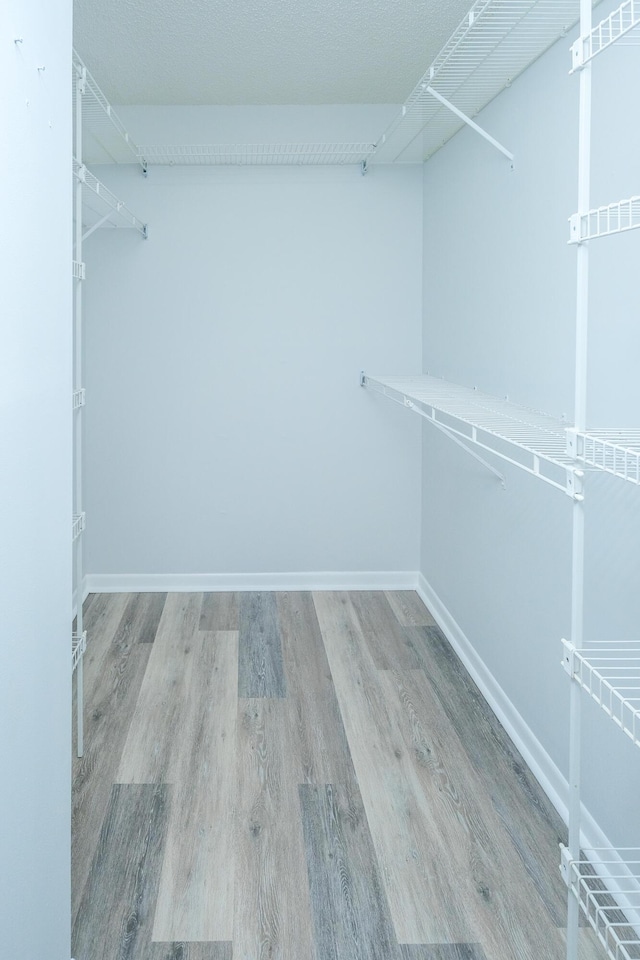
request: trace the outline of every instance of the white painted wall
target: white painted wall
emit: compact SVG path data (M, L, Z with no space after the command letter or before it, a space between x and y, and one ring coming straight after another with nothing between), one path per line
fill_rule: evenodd
M162 583L138 579L144 576L211 575L234 575L231 584L250 584L252 574L266 575L261 584L320 583L323 572L376 574L370 582L383 582L389 573L418 569L420 489L420 425L358 388L359 370L421 369L421 170L373 170L364 178L353 168L151 168L148 181L132 169L95 168L136 213L151 224L148 242L124 231L99 231L87 243L86 567L92 587ZM158 113L122 111L134 138ZM306 140L295 124L285 129L279 108L273 108L273 126L284 139ZM163 140L184 121L180 108L167 111ZM239 120L231 142L247 140ZM366 111L362 133L375 128Z
M577 205L577 79L568 76L571 37L559 43L484 111L479 122L516 154L516 170L471 131L461 132L424 167L424 370L547 411L572 417L575 304L575 250L567 245L569 216ZM567 776L569 682L560 667L560 638L570 631L571 501L561 493L508 468L506 490L465 453L424 426L422 566L424 577L554 764ZM637 233L592 244L592 303L589 422L593 425L639 425L640 383L636 370L640 346L636 287L640 237ZM640 534L640 491L604 477L590 477L587 490L586 638L638 639L639 606L637 545ZM640 147L637 95L640 71L636 47L612 50L594 65L594 206L638 193L637 158ZM640 786L640 759L632 746L600 712L586 704L585 799L591 813L614 844L640 844L637 797ZM598 18L607 11L604 3L597 8Z
M1 598L0 637L0 767L3 787L0 798L0 938L3 956L16 960L70 960L70 863L71 659L70 630L71 564L71 248L70 107L71 3L66 0L11 0L0 7L0 32L4 41L0 64L2 150L0 154L3 212L0 221L0 288L2 292L2 347L0 351L0 570Z

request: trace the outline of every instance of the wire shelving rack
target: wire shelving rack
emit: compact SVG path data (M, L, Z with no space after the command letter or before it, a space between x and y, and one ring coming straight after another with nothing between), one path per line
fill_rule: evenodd
M572 679L586 692L636 745L640 746L640 642L602 642L586 644L578 650L569 640L563 640L563 666Z
M198 145L148 145L139 147L139 155L150 165L330 165L361 164L370 156L374 145L367 143L274 143L270 144L220 144Z
M640 227L640 195L590 210L583 214L574 214L570 219L570 243L580 243L588 240L625 232Z
M569 449L578 460L588 467L600 470L637 485L640 485L640 429L613 429L607 429L583 431L567 430Z
M76 51L73 50L73 78L81 77L84 81L82 93L82 113L83 135L86 140L95 142L98 146L105 162L124 163L138 163L143 167L143 160L140 156L140 151L112 106ZM73 82L73 108L77 108L78 95L77 84Z
M83 193L82 212L83 223L86 229L82 239L86 239L94 230L102 226L135 228L145 239L147 235L147 225L131 213L124 202L120 200L82 163L77 158L73 158L73 171L77 180L88 190Z

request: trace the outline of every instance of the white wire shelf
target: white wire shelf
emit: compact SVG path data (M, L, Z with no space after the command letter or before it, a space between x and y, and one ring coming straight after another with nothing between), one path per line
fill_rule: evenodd
M85 631L80 635L76 633L72 634L72 673L75 671L81 658L86 650L87 632Z
M415 376L372 377L362 374L361 384L380 393L425 417L446 432L525 470L575 497L581 497L581 471L575 471L576 462L567 452L566 423L560 419L512 403L503 399L427 375Z
M588 240L624 232L640 227L640 196L635 196L609 205L595 208L583 214L573 214L570 219L570 243L579 243Z
M86 524L86 515L84 512L73 516L72 523L72 543L81 535L85 528Z
M86 278L86 274L85 263L80 261L72 260L72 274L73 278L79 280L83 280Z
M603 642L586 645L578 649L569 640L563 640L563 665L566 671L636 745L640 746L640 642Z
M73 171L76 178L87 188L83 193L83 221L88 228L84 238L99 227L104 226L117 228L126 227L135 229L146 239L148 226L132 214L123 202L118 199L85 165L74 158L73 163Z
M370 155L373 148L372 144L360 143L274 144L221 144L199 145L147 145L138 147L140 158L150 165L324 165L361 164Z
M85 80L82 95L82 117L83 135L85 139L85 155L96 154L90 158L94 162L141 163L138 149L122 122L76 51L73 50L73 104L75 109L77 102L77 82L79 78Z
M85 406L86 398L85 396L86 392L84 388L79 389L74 391L72 397L72 408L74 411L79 409Z
M429 93L431 87L472 118L578 21L580 0L476 0L468 14L411 93L401 111L379 140L372 160L380 162L406 161L415 162L427 159L461 128L462 122Z
M640 936L638 930L638 921L640 914L640 850L634 848L617 850L607 849L589 849L581 852L585 859L572 860L567 856L566 863L568 886L578 901L582 912L588 921L611 960L640 960Z
M640 485L640 429L619 430L615 429L582 431L567 430L568 452L586 466L600 470L637 485Z
M597 24L588 35L579 38L571 47L572 71L580 68L618 41L628 36L640 23L640 0L624 0L621 6Z

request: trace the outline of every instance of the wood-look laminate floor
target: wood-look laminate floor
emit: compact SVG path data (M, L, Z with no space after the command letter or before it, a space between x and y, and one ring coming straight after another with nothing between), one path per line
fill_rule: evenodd
M84 616L90 640L85 657L85 757L75 761L73 839L73 956L78 960L563 960L566 892L558 871L558 842L565 834L559 818L415 593L316 593L91 595ZM598 951L584 931L582 947L585 960L597 960Z

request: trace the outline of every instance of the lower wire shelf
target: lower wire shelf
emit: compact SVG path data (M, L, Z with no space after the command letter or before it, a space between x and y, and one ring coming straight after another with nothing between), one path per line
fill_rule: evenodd
M563 666L571 678L576 681L635 744L640 746L640 642L597 642L577 648L568 640L563 640Z
M640 849L634 848L615 850L602 848L581 851L584 859L574 860L567 858L566 864L569 889L578 901L582 913L586 918L606 951L606 955L613 960L640 960Z

